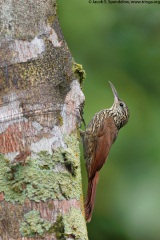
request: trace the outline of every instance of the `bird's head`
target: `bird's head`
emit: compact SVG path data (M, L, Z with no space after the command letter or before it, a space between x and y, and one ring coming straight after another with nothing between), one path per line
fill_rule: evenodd
M115 88L111 82L109 82L114 96L114 102L111 108L113 118L114 118L116 124L119 129L125 125L128 121L129 117L129 110L127 106L118 96L118 94Z

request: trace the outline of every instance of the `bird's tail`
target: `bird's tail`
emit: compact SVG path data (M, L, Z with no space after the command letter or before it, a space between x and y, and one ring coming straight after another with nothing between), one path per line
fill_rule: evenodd
M85 213L86 221L89 222L91 221L93 209L94 207L95 198L96 194L96 187L98 182L99 176L99 172L96 172L96 173L93 179L90 179L88 183L88 187L87 196L85 202Z

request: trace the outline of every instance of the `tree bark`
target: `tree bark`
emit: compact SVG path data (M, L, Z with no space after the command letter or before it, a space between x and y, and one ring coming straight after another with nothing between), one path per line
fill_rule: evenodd
M56 11L56 0L26 0L0 0L0 53L0 239L6 240L21 239L25 240L32 239L45 239L49 240L64 239L88 239L87 234L83 208L83 198L81 182L79 142L79 134L78 127L80 123L80 117L77 108L81 108L84 102L84 96L81 90L80 83L84 80L85 74L80 64L75 64L60 29Z

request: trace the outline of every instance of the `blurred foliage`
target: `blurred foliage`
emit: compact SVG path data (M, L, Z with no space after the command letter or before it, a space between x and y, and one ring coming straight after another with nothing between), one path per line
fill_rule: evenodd
M159 127L160 111L159 104L160 86L159 82L160 78L160 33L159 29L160 23L160 4L132 4L128 5L122 4L89 4L88 0L58 0L58 12L62 30L69 47L76 62L82 64L87 74L87 78L84 84L84 92L86 97L85 112L84 118L88 123L95 113L101 109L111 107L113 100L113 96L108 81L111 81L115 86L120 96L128 105L131 113L129 123L120 132L117 140L112 148L107 162L101 171L98 187L95 207L92 220L88 225L89 239L94 240L160 240L160 152ZM82 157L84 188L86 192L86 173Z

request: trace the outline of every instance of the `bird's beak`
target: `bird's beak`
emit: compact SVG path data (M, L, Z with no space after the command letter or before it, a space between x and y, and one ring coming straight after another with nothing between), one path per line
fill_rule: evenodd
M113 84L109 81L111 87L114 97L114 102L117 103L119 101L118 94Z

